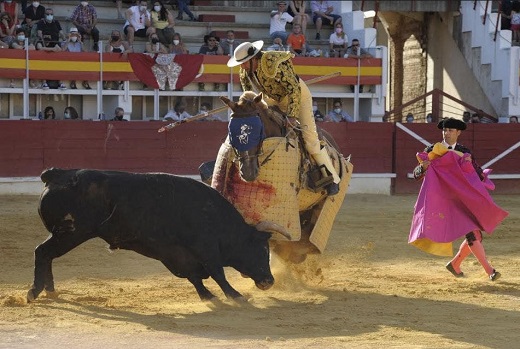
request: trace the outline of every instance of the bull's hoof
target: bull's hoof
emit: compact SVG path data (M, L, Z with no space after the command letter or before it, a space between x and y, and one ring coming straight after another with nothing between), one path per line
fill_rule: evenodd
M36 297L33 292L33 289L30 289L27 294L27 301L28 303L33 302L36 298Z

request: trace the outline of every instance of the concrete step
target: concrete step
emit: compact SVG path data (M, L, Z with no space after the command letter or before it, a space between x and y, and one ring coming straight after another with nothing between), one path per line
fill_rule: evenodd
M225 23L231 22L231 23L235 22L235 15L214 14L200 14L197 19L201 22L227 22Z
M249 39L249 32L247 31L235 31L237 30L234 31L235 37L237 39L242 40L246 39L245 40ZM227 31L221 30L217 30L219 31L215 31L216 34L219 38L224 39L227 37Z

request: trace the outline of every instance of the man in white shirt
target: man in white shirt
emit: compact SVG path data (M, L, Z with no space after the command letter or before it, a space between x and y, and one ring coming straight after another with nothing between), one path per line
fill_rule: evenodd
M272 40L278 37L282 39L283 44L285 44L287 40L289 34L285 28L287 22L292 24L293 18L290 14L286 12L287 6L286 1L281 1L277 3L278 9L271 11L270 16L271 17L270 22L270 36Z
M151 26L151 13L147 10L148 4L147 0L142 0L137 2L135 6L131 6L125 13L126 21L124 27L124 32L127 37L127 40L130 46L133 46L134 36L142 37L148 37L152 34L155 33L155 29Z
M330 25L334 28L338 23L342 23L342 18L340 15L334 14L334 7L325 0L318 1L311 1L311 10L313 14L313 21L316 26L316 40L320 40L321 36L320 32L323 25Z

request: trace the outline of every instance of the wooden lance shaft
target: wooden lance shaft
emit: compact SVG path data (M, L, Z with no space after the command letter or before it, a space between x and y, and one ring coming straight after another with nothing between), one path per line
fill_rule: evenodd
M228 105L213 109L207 112L198 114L187 119L182 120L174 122L162 127L157 131L160 133L169 130L181 124L194 121L200 120L212 115L228 110ZM317 77L306 81L306 85L311 85L331 78L336 77L341 75L341 72L338 71L327 75Z

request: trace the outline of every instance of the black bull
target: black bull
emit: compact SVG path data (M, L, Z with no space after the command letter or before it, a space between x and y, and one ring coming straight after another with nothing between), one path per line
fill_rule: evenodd
M228 298L242 298L241 294L227 282L223 267L230 266L254 280L257 287L265 290L272 286L274 281L269 264L269 234L247 224L237 210L213 188L192 179L159 173L140 174L112 171L48 169L40 177L46 186L40 198L39 213L44 224L51 235L35 249L34 283L27 296L28 301L34 300L44 289L49 292L54 291L52 261L90 239L98 237L106 241L111 249L127 249L160 261L177 277L186 278L194 285L201 299L210 299L215 296L203 285L202 280L212 276ZM267 225L259 228L274 231L276 227Z

